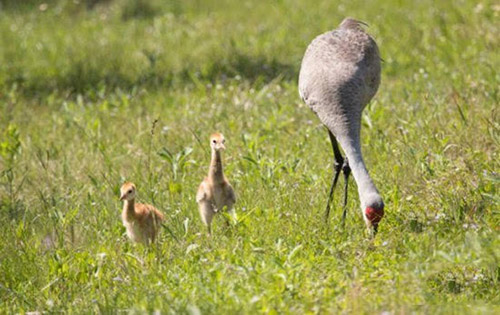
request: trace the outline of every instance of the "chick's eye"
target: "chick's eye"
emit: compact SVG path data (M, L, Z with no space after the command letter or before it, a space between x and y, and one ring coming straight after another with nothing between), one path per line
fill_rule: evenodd
M221 143L225 143L225 139L221 141L223 142Z
M128 193L131 194L132 192L132 190L129 190Z
M215 138L214 140L211 140L213 141L211 142L215 144L216 142Z

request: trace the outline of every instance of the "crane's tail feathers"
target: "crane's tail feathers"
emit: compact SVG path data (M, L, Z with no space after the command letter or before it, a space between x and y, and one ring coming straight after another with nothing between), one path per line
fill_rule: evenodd
M362 21L357 20L353 18L347 17L341 23L339 27L341 28L348 29L362 29L361 25L368 27L370 26L366 23Z

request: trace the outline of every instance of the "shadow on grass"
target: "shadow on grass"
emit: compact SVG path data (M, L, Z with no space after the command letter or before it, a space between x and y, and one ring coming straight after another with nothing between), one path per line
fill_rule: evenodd
M215 82L226 77L234 77L239 75L242 79L250 82L261 81L267 83L278 77L281 77L285 80L290 80L295 78L298 74L297 69L292 65L283 63L275 59L269 59L264 56L250 56L236 52L231 56L230 60L212 63L205 67L205 71L200 74L202 80L206 81ZM189 72L189 69L184 70Z
M0 3L0 9L5 10L13 11L15 12L44 10L50 5L51 7L66 2L63 0L50 0L46 1L38 0L2 0ZM93 9L96 5L101 4L107 4L113 1L111 0L81 0L79 1L74 1L69 3L65 3L82 10L83 9L89 10ZM45 9L39 9L44 7L45 5Z
M117 64L104 68L82 61L75 61L67 71L61 71L46 77L42 75L23 75L22 69L12 72L17 74L10 77L6 83L7 87L15 85L27 96L42 96L56 91L71 94L84 94L97 91L118 89L127 90L139 87L151 89L166 88L173 88L186 85L215 84L237 76L243 81L249 82L257 87L268 83L277 78L284 80L294 80L298 74L298 68L292 65L282 63L274 59L270 59L264 56L251 56L237 52L227 59L198 65L189 65L178 71L167 69L161 69L156 66L157 62L150 60L150 65L134 76L126 73L122 66Z

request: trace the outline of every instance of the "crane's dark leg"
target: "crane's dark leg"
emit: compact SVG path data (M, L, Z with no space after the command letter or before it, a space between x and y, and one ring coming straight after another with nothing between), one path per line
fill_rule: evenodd
M326 208L325 219L327 220L329 216L330 210L330 205L333 199L333 193L339 177L341 171L344 163L344 159L341 154L338 145L337 141L335 137L331 132L329 129L328 131L334 155L334 175L332 183L330 188L329 195Z
M344 225L346 216L347 209L348 191L348 179L351 172L348 161L348 158L346 157L342 166L342 170L344 175L345 183L344 201L343 208L342 221L342 225Z

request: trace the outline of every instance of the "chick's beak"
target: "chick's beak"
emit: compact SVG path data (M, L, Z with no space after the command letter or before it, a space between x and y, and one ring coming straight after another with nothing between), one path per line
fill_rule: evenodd
M125 198L125 194L120 196L120 201L123 201Z

